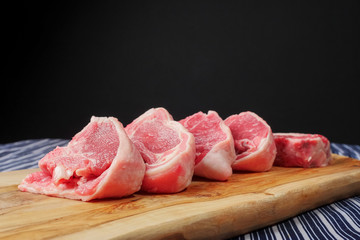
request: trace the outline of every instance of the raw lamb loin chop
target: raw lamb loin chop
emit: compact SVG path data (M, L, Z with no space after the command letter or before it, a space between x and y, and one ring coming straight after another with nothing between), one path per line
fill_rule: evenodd
M228 117L224 122L230 129L233 135L235 148L237 156L235 161L232 165L233 170L250 171L259 172L271 170L276 154L276 148L271 128L265 121L253 112L242 112L242 113Z
M322 135L316 134L285 133L273 133L277 149L277 155L275 160L274 165L285 167L301 167L305 168L316 167L320 167L327 166L331 158L331 154L330 143L328 139Z
M76 134L66 147L58 147L46 155L39 162L40 171L31 174L26 177L19 186L19 190L30 192L85 201L102 198L127 196L139 190L145 173L145 164L139 152L127 136L122 124L116 118L110 117L92 117L90 122L83 130Z
M137 118L125 128L128 135L140 152L146 164L146 170L141 189L146 192L159 193L174 193L184 190L191 182L194 170L195 150L195 145L194 136L190 133L178 122L174 121L172 117L165 108L152 108Z
M234 141L231 132L229 128L215 111L209 111L208 114L201 112L199 112L179 121L183 125L195 136L196 154L194 174L211 179L223 181L228 179L232 174L232 169L231 165L234 161L236 156L234 146Z

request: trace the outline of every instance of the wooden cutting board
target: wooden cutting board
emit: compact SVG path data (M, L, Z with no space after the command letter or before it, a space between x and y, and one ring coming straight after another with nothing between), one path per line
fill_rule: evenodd
M175 194L154 194L138 193L122 199L112 199L83 202L21 192L16 188L21 180L35 169L0 173L0 239L41 239L56 238L67 239L218 239L227 238L241 234L273 224L319 206L360 194L360 161L334 154L331 166L310 169L273 167L269 172L261 173L236 173L226 182L217 182L195 177L191 185L183 192Z

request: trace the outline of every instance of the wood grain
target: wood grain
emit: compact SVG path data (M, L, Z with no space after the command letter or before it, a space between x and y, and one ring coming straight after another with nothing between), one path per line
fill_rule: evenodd
M126 198L99 200L88 202L83 202L21 192L16 187L26 175L35 169L0 173L0 239L46 239L50 238L69 239L211 239L226 238L245 233L283 220L303 212L341 199L360 194L360 161L334 154L331 165L323 168L314 168L310 169L273 167L269 172L261 173L236 173L226 182L211 181L201 178L194 178L193 182L185 191L175 194L148 194L140 192Z

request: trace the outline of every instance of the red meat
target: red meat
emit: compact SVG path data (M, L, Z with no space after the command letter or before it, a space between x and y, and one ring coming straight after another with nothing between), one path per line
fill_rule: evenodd
M160 193L173 193L181 191L187 187L191 182L194 170L195 148L195 143L193 135L186 130L179 122L174 121L172 117L165 108L153 108L143 114L136 119L125 128L130 138L134 143L141 154L146 164L146 172L141 189L147 192Z
M305 168L316 167L320 167L327 166L331 158L331 154L330 143L328 139L322 135L316 134L285 133L274 133L274 137L277 149L277 155L275 160L274 165L285 167L301 167Z
M226 180L232 175L232 169L231 165L234 161L236 156L234 146L234 141L231 132L229 128L215 111L209 111L208 114L200 112L179 121L183 125L194 135L195 139L196 151L195 168L194 173L195 175L221 181Z
M36 172L27 176L19 186L19 190L30 192L73 199L79 199L85 201L98 198L117 197L122 197L133 193L139 190L145 173L145 165L140 154L126 134L122 125L116 118L92 117L90 122L82 131L75 135L66 147L58 147L49 153L39 161L40 172Z
M267 171L272 167L276 154L276 148L271 129L269 125L261 118L253 112L243 112L237 115L232 115L225 120L225 124L229 127L233 135L235 148L237 156L235 161L232 165L233 170L249 171L260 172Z

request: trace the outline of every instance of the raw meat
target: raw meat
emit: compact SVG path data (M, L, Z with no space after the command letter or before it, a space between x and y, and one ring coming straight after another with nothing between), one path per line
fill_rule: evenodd
M274 165L285 167L301 167L305 168L316 167L320 167L327 166L331 158L331 154L330 143L328 139L322 135L316 134L285 133L274 133L274 137L277 149L277 155L275 160Z
M243 112L237 115L232 115L225 120L225 124L229 126L233 136L236 154L237 154L236 159L232 166L233 170L249 171L260 172L267 171L272 167L276 154L276 148L271 128L265 121L253 112Z
M110 117L92 117L90 122L82 131L75 135L66 147L58 147L46 155L39 162L40 172L36 172L27 176L19 186L19 190L30 192L73 199L79 199L85 201L93 199L113 197L122 197L132 194L140 189L145 172L145 164L139 152L127 136L122 124L116 118Z
M183 125L195 136L196 154L194 174L211 179L223 181L228 179L232 174L232 169L231 165L234 161L236 156L234 146L234 141L231 132L229 128L215 111L209 111L208 114L201 112L199 112L179 121Z
M179 122L174 121L172 117L165 108L152 108L137 118L125 128L130 138L134 143L140 152L146 164L146 173L141 188L143 191L157 193L174 193L184 190L191 182L194 170L195 148L195 143L193 135L186 130Z

